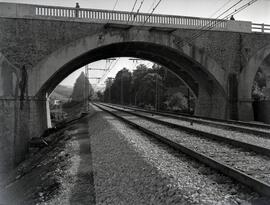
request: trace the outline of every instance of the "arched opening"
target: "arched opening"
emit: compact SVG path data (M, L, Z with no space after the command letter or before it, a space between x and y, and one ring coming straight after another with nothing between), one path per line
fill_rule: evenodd
M111 44L107 46L103 46L92 50L74 59L70 59L70 61L61 68L58 69L45 83L38 92L36 96L41 96L51 92L61 81L71 73L77 69L89 63L103 59L117 57L133 57L140 58L154 62L161 65L165 66L181 78L185 74L188 76L185 80L186 83L197 97L198 95L198 87L196 84L206 88L208 93L211 94L212 93L213 85L217 89L222 89L211 74L207 72L205 68L183 54L180 54L176 51L168 47L161 46L157 44L142 42L129 42L125 43L119 43Z
M270 68L270 44L261 49L254 55L250 59L247 65L243 70L240 75L239 82L238 94L239 98L239 120L250 121L258 120L263 122L267 122L266 118L261 116L261 119L258 118L261 112L257 102L260 101L259 105L261 103L262 107L266 106L267 102L261 102L263 101L267 100L267 95L268 97L267 91L269 79L268 79ZM255 105L258 109L259 110L254 109L253 105ZM262 115L267 114L265 109ZM256 114L256 119L255 117Z
M75 70L93 62L103 59L117 57L133 57L147 60L163 66L167 68L178 76L185 84L196 98L196 105L195 114L198 115L219 118L226 118L227 114L227 98L223 87L209 71L207 68L191 57L186 54L172 47L155 43L137 41L112 43L91 49L83 48L83 51L80 50L80 55L74 55L71 50L68 55L66 53L68 49L63 49L66 60L62 65L57 62L59 53L60 53L59 60L62 54L59 50L52 54L49 60L45 59L41 64L34 69L35 75L32 81L38 85L33 89L36 89L35 98L41 99L45 99L62 80ZM213 63L202 58L202 62L210 62L211 66ZM69 55L73 55L75 57L66 57ZM59 64L62 66L55 66Z
M62 119L68 119L72 113L79 115L89 109L89 101L98 101L139 107L154 110L178 113L179 112L184 113L193 114L194 110L196 97L186 85L185 81L165 67L143 59L128 57L122 57L120 58L113 58L100 60L87 65L75 71L70 75L56 87L49 97L51 116L53 124L57 124Z
M258 71L257 71L253 82L252 91L251 96L252 94L253 104L254 120L257 121L268 123L270 123L270 55L268 55L263 61L259 67Z

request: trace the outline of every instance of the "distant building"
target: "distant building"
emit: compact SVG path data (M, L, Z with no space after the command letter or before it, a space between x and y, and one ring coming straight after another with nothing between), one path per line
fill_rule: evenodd
M53 105L57 105L56 106L61 104L61 100L55 99L54 99L52 103Z

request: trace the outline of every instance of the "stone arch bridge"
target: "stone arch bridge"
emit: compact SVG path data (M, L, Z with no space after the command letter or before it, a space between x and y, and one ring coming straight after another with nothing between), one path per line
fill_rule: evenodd
M255 74L261 65L270 66L266 63L270 61L270 37L265 26L245 21L230 21L178 16L139 14L115 11L71 8L7 3L0 3L0 118L1 128L0 152L2 167L10 167L22 160L27 148L29 138L39 136L48 126L49 113L47 97L58 84L73 71L91 62L112 57L137 57L149 60L165 66L177 75L192 91L196 98L196 114L204 116L228 119L253 120L253 113L251 103L251 90ZM209 30L208 25L214 27Z

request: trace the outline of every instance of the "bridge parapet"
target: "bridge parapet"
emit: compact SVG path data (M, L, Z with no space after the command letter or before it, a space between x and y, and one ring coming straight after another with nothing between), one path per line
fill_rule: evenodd
M247 21L234 21L218 19L203 18L184 16L164 15L156 14L140 13L117 11L93 9L89 9L66 7L62 7L38 5L25 4L5 3L0 3L0 17L21 18L32 18L30 19L38 18L56 20L65 20L94 23L113 23L139 26L164 27L175 28L211 30L241 32L251 33L253 27L251 22ZM264 28L259 31L264 32Z

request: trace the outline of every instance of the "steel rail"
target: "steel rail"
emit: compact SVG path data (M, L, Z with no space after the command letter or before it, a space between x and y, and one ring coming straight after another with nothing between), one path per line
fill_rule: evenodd
M270 125L257 124L240 121L226 120L211 118L198 116L194 116L186 114L176 114L165 112L161 112L146 110L144 109L127 106L123 106L121 105L120 107L131 109L135 111L139 111L154 114L173 118L187 121L200 124L204 124L208 125L211 124L217 127L225 128L229 128L234 130L252 134L254 134L266 137L266 138L270 138ZM269 130L269 132L261 130L255 130L249 127L251 127L259 129L262 129ZM120 105L110 104L114 106L118 106Z
M135 123L130 121L125 118L120 116L113 112L108 110L101 106L96 104L97 103L92 103L96 106L102 110L107 112L119 119L132 126L136 128L144 133L165 144L175 149L176 150L186 154L191 157L224 174L243 184L244 184L257 192L261 194L269 197L270 195L270 185L264 182L246 174L234 168L224 164L212 158L188 148L167 138L162 136L147 129Z
M197 135L199 135L205 138L222 142L233 145L234 146L243 148L248 150L253 151L259 154L264 154L262 155L270 156L270 149L266 148L256 145L248 143L233 139L229 138L219 135L195 129L180 125L174 123L168 122L154 118L136 113L111 106L104 104L101 105L120 111L133 115L152 121L156 123L160 124L183 131Z

